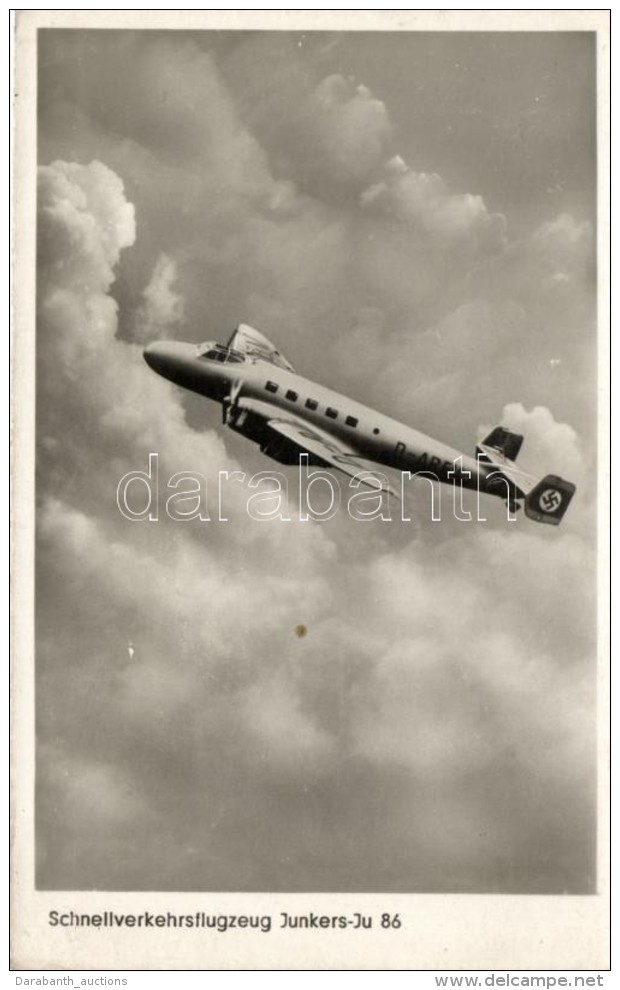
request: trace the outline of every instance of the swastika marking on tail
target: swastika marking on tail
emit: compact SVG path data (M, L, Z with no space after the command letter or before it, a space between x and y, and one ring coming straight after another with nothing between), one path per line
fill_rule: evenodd
M556 489L549 488L543 491L539 498L539 505L543 512L550 513L556 511L560 506L562 502L562 494Z

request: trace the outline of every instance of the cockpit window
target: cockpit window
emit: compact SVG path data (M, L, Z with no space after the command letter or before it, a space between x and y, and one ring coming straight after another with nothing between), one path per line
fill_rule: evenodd
M241 352L238 351L231 348L227 348L225 354L226 352L225 361L228 363L240 363L245 361L245 355Z
M207 360L211 360L223 363L242 363L245 359L245 355L239 351L219 344L206 343L197 346L197 355Z

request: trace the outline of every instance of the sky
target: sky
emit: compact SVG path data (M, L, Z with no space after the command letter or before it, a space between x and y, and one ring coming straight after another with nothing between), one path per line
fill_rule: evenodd
M596 715L596 545L595 51L593 34L168 32L39 31L37 339L37 884L42 889L590 893L595 889ZM257 472L274 466L249 442L222 429L220 408L153 375L141 355L151 339L226 340L240 321L261 328L299 371L470 454L485 431L500 423L526 436L519 462L534 474L558 473L577 484L577 494L560 528L506 520L504 506L484 501L485 522L432 521L425 486L408 498L409 522L353 521L343 511L328 522L299 521L295 468L276 467L288 477L290 522L257 523L245 511L249 489L239 482L226 491L227 520L184 522L165 517L166 483L176 471L200 471L214 496L219 471ZM159 454L159 520L136 522L122 517L116 502L117 483L127 471L146 470L150 451Z

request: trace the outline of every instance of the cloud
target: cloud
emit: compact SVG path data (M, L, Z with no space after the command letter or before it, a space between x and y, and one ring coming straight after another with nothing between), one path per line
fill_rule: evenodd
M569 424L556 422L549 409L539 406L528 412L521 403L511 403L504 407L501 418L503 424L515 432L527 435L528 441L528 460L534 473L559 473L566 472L566 476L577 482L582 480L585 467L584 458L576 432Z
M322 79L302 104L295 130L298 137L296 144L296 163L307 182L311 176L313 188L322 181L357 187L369 178L380 164L392 135L392 126L384 103L373 95L367 87L335 73Z
M85 264L97 278L97 286L88 286L106 292L114 279L114 268L120 257L121 250L133 244L135 237L135 216L133 206L125 200L122 180L101 162L95 161L86 168L74 163L56 162L39 170L39 214L45 224L38 239L41 258L53 260L53 276L57 287L74 287Z
M44 72L41 147L45 157L39 197L37 626L40 745L38 817L41 887L55 889L420 890L582 892L593 889L594 562L590 523L571 509L558 532L520 519L509 528L501 505L488 505L488 524L431 523L423 500L413 499L411 524L355 523L343 513L324 525L296 521L295 476L289 469L291 523L255 524L244 511L248 490L236 482L226 492L228 523L215 522L218 470L261 470L271 466L248 444L220 428L218 411L152 375L141 357L141 334L224 338L239 320L255 322L275 339L302 375L326 382L463 449L473 451L479 424L502 422L525 435L524 467L560 472L584 488L590 468L587 427L582 429L576 373L577 312L592 315L586 226L567 214L515 239L503 223L455 166L449 181L404 163L426 152L413 130L400 160L393 157L401 135L387 113L390 103L334 64L338 52L295 56L293 38L171 38L123 35L122 42L74 34L42 43L50 56ZM159 522L129 523L116 508L116 484L125 471L146 469L150 450L160 454ZM211 520L178 525L165 517L166 481L179 470L200 470L206 478ZM110 800L104 828L90 827L104 796Z
M120 178L98 161L85 166L58 162L42 168L39 195L39 285L38 359L41 370L39 408L46 410L41 433L58 444L48 444L49 471L53 472L55 459L66 470L78 471L82 448L89 430L99 439L90 457L101 467L112 458L117 468L125 461L130 469L136 469L136 450L141 451L141 462L161 447L171 452L178 471L186 464L209 459L209 450L225 464L226 460L220 440L213 435L208 441L186 429L184 411L174 390L165 382L145 375L141 348L118 339L117 305L108 293L121 250L130 246L135 235L133 207L126 202ZM84 476L84 486L92 485L92 479Z
M259 689L250 659L254 649L267 652L274 635L283 627L291 638L299 611L311 619L328 593L319 579L330 553L329 541L292 521L287 532L272 533L252 525L244 510L244 486L230 486L225 503L235 522L201 538L168 521L164 511L165 488L161 493L160 522L170 533L154 546L140 525L125 522L115 505L115 486L124 471L146 468L148 450L159 451L162 486L173 470L202 468L213 500L217 471L235 467L218 438L196 433L187 426L176 392L148 372L139 347L117 339L116 306L105 292L113 276L109 264L128 241L123 225L126 212L122 186L108 170L97 165L71 168L59 162L45 171L41 198L40 309L41 369L54 372L42 385L38 400L52 415L43 417L45 436L39 516L40 573L50 579L54 567L62 566L64 589L81 588L80 628L70 645L54 614L42 606L44 638L63 652L79 649L83 664L78 671L69 663L71 688L62 675L54 688L43 663L42 682L63 708L62 695L85 698L94 677L99 683L99 704L134 726L130 735L145 733L161 753L169 748L170 728L191 724L209 739L228 712L230 730L246 735L248 750L262 742L287 762L323 743L311 715L302 711L294 691L273 696L275 688ZM139 647L128 668L125 649L105 631L108 615L115 614L117 627ZM114 766L120 757L103 726L97 735ZM305 565L296 580L282 581L281 568L291 568L302 557ZM98 781L101 773L89 764L90 748L86 746L83 771L87 780ZM61 208L64 200L75 198L83 190L79 217ZM68 715L78 736L87 732L80 713ZM148 635L136 629L136 616L151 614ZM226 701L228 679L238 699L234 708ZM280 709L281 728L275 733L270 711ZM101 209L104 189L116 191L107 200L108 216ZM262 548L277 552L266 568ZM53 778L48 787L64 788L63 778ZM51 864L52 870L66 867L65 856ZM154 709L159 712L159 730L151 726ZM211 501L211 518L217 518L217 501ZM80 477L67 491L64 479ZM185 587L173 590L181 573ZM237 708L248 713L240 722ZM289 694L287 721L282 721ZM261 698L264 712L254 709ZM255 562L248 571L248 554ZM90 236L75 236L76 229Z
M143 293L144 300L135 317L135 327L132 335L136 342L162 338L173 334L183 320L184 312L183 298L173 289L177 279L177 266L175 260L162 253L158 258L150 280Z
M590 266L593 243L592 227L589 221L578 222L570 214L564 213L544 223L532 234L531 243L538 260L553 270L554 275L560 274L569 279L572 274L583 274Z
M468 240L479 251L500 251L505 239L505 218L500 214L490 214L481 196L469 194L454 194L449 192L439 175L417 172L410 168L400 156L395 156L384 164L385 177L364 190L361 195L362 206L412 226L417 233L430 239L432 244L444 249L450 249Z

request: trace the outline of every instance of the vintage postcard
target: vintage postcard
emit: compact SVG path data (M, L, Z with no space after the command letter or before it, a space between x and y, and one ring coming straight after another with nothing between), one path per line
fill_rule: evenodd
M17 969L607 969L608 965L608 707L607 564L609 32L607 11L272 12L24 11L17 14L14 335L13 966Z

